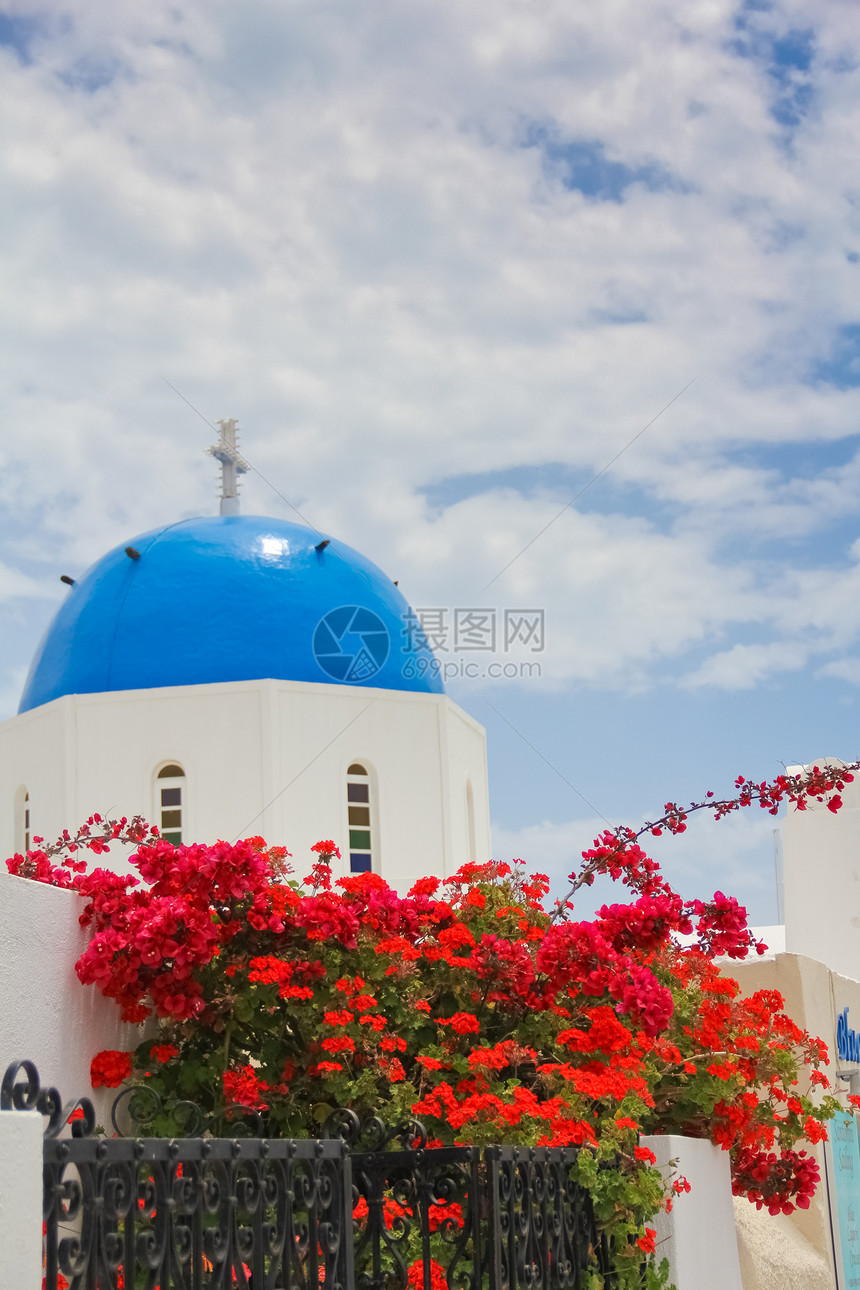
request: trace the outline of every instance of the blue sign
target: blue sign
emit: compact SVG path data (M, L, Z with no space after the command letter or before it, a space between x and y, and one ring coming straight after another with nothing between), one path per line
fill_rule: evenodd
M852 1029L848 1028L848 1007L845 1007L839 1015L837 1023L837 1052L840 1059L853 1063L860 1063L860 1036Z
M860 1147L854 1115L839 1111L829 1123L829 1140L827 1144L828 1172L831 1183L831 1221L835 1220L834 1241L840 1290L860 1290Z

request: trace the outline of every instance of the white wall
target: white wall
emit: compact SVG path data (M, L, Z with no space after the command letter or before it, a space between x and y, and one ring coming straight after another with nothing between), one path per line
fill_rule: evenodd
M670 1282L679 1290L742 1290L742 1285L732 1200L729 1154L708 1141L673 1135L655 1135L641 1138L641 1143L652 1151L667 1183L679 1176L686 1177L692 1190L676 1198L670 1212L660 1212L651 1222L656 1231L656 1252L658 1262L667 1257L670 1265Z
M752 958L726 966L727 974L737 979L745 996L757 990L777 990L784 996L786 1013L799 1025L826 1043L831 1064L823 1068L832 1083L830 1091L838 1096L847 1110L848 1081L837 1079L837 1072L856 1072L859 1066L836 1059L836 1034L839 1012L847 1006L850 1026L860 1029L860 981L832 972L824 963L786 952L764 960ZM797 1209L789 1216L781 1216L777 1225L794 1235L781 1247L774 1237L774 1219L769 1226L752 1218L746 1211L752 1208L746 1200L739 1205L745 1290L758 1290L778 1286L773 1260L781 1253L785 1266L784 1287L835 1285L830 1213L825 1176L824 1146L802 1143L801 1147L816 1159L822 1178L809 1209ZM798 1093L819 1097L810 1087L807 1077L802 1074ZM808 1270L814 1265L820 1269L814 1275ZM831 821L838 819L828 812Z
M835 814L824 805L811 802L804 812L790 809L783 826L784 897L787 953L802 955L828 965L833 971L854 979L860 979L860 781L859 777L843 791L843 807ZM818 765L833 759L821 759Z
M69 753L74 746L74 718L70 700L62 699L0 724L0 836L4 858L23 847L20 829L16 829L15 810L22 787L30 790L32 817L36 822L35 832L40 833L42 824L56 834L60 831L55 822L75 810L74 785L67 772Z
M358 759L372 768L378 791L374 866L401 891L420 875L448 875L469 857L465 783L471 779L475 806L477 860L489 859L490 847L485 735L482 728L445 696L343 686L266 680L64 697L0 724L0 851L4 857L15 851L15 798L22 785L30 791L32 831L52 841L65 828L74 829L95 811L105 816L141 815L158 824L153 773L165 761L177 761L185 771L183 835L186 841L211 841L258 834L291 850L299 877L309 870L311 845L325 837L339 844L347 866L346 767ZM112 853L108 866L122 868L118 854Z
M0 1114L0 1266L3 1270L5 1285L16 1290L38 1290L42 1283L41 1234L43 1189L42 1178L42 1119L36 1112L2 1110Z
M88 945L89 931L78 924L84 902L77 894L4 873L0 874L0 906L3 922L3 936L0 942L0 1076L12 1062L30 1058L37 1065L42 1086L55 1086L66 1102L85 1094L95 1100L100 1120L109 1105L108 1093L94 1094L90 1082L90 1062L95 1054L105 1049L131 1050L142 1040L142 1028L121 1023L117 1004L104 998L95 987L80 984L73 966Z
M453 870L457 869L470 858L469 833L467 814L467 781L471 785L474 816L475 849L474 858L479 864L491 857L491 831L488 793L487 789L485 736L483 728L452 702L445 710L447 756L444 760L447 770L452 828ZM505 854L494 858L507 861L511 858Z
M27 1058L36 1064L42 1088L55 1086L66 1105L85 1095L95 1103L96 1119L111 1134L110 1109L117 1090L91 1090L90 1061L103 1049L131 1050L142 1040L143 1028L122 1024L118 1007L93 987L80 984L73 965L87 945L89 934L78 923L84 901L73 893L0 872L0 906L3 932L0 942L0 1078L11 1063ZM0 1111L0 1284L6 1290L37 1290L42 1283L42 1137L46 1121L36 1112Z
M744 1290L835 1290L836 1284L831 1259L814 1246L792 1222L793 1215L770 1215L766 1209L758 1210L745 1197L736 1197L734 1206L738 1249Z

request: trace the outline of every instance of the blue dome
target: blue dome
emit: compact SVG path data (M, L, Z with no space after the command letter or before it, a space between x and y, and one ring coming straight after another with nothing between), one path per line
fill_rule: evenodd
M64 695L263 679L369 686L408 692L444 693L437 665L420 633L410 630L415 621L405 599L381 570L353 549L333 540L320 551L321 536L302 526L266 517L222 516L190 519L146 533L105 554L70 590L35 654L18 710L24 712Z

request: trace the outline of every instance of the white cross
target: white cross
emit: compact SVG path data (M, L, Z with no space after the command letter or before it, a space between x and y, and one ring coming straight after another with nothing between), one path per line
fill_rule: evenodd
M247 473L250 467L238 452L236 443L238 426L236 419L224 419L217 422L220 429L219 442L206 451L221 463L222 479L221 484L220 515L234 515L239 513L238 483L239 475Z

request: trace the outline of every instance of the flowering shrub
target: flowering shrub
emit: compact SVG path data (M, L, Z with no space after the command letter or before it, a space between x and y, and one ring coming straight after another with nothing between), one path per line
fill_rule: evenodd
M286 853L255 837L231 844L173 846L142 822L92 820L76 834L8 861L10 872L78 890L92 941L76 966L80 979L116 1001L127 1021L156 1020L134 1054L100 1053L93 1061L93 1084L118 1085L130 1076L160 1095L164 1108L152 1131L178 1133L174 1107L191 1098L226 1126L238 1107L264 1114L273 1132L312 1136L336 1109L422 1118L436 1146L456 1142L581 1146L578 1174L593 1195L597 1217L629 1254L630 1277L655 1246L645 1219L687 1187L680 1179L669 1196L639 1133L678 1132L707 1137L732 1153L735 1191L776 1213L809 1204L818 1170L796 1143L820 1140L838 1103L826 1095L826 1047L787 1018L779 993L763 990L746 999L714 961L717 955L739 958L755 947L742 906L718 891L710 901L682 901L638 843L644 833L683 832L689 812L710 808L718 818L753 802L774 813L786 798L802 809L811 797L837 810L852 770L816 769L807 776L757 784L738 779L734 798L699 802L684 810L669 802L660 821L603 834L585 854L566 898L547 910L548 879L526 873L521 863L466 864L448 881L422 877L403 898L372 872L333 881L330 862L340 855L332 841L317 843L314 866L301 884L289 876ZM631 888L633 901L603 906L591 921L574 918L574 896L603 872ZM79 851L101 852L113 841L132 843L135 878L86 868ZM679 944L677 934L696 935L690 947Z
M756 1152L743 1148L737 1154L733 1164L733 1192L738 1195L744 1194L760 1208L766 1206L769 1213L791 1212L793 1205L785 1200L785 1196L794 1196L798 1206L807 1208L821 1178L817 1164L803 1151L782 1150L779 1154Z

